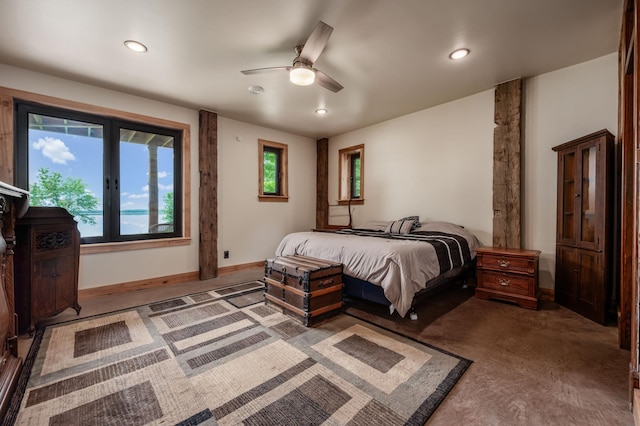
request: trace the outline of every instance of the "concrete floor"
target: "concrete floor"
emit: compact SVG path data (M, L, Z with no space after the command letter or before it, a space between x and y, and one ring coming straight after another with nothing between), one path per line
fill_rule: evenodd
M429 298L418 309L418 321L402 319L396 314L390 316L386 308L356 301L348 302L347 312L474 361L471 366L432 416L427 425L634 425L628 401L628 373L630 353L617 347L617 327L599 325L551 302L544 302L538 311L527 310L511 304L474 299L472 289L452 288ZM82 310L80 317L85 317L259 278L264 274L261 267L222 276L212 280L172 285L81 300ZM68 310L47 321L53 323L77 318L73 309ZM31 341L26 335L20 337L19 347L21 355L27 353Z

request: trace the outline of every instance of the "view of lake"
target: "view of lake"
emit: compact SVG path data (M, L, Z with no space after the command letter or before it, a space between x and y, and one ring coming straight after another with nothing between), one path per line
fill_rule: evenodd
M149 219L148 210L125 210L121 212L121 217L120 226L122 235L128 235L144 233L148 233ZM101 236L103 227L103 217L101 212L92 212L88 214L97 221L95 225L84 223L77 217L75 218L78 223L78 228L82 237ZM162 214L160 218L162 221Z

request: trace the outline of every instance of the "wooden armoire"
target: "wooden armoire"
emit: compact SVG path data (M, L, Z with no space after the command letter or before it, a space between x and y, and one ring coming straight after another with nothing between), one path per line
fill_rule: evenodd
M613 313L610 304L613 286L612 267L614 196L613 178L614 164L614 136L605 129L552 148L558 155L555 296L556 302L598 323L605 324L608 318L607 312Z

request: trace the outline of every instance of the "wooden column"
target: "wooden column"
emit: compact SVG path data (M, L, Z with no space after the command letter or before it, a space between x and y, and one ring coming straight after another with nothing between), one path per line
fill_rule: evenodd
M635 85L636 78L635 63L635 12L634 1L630 0L625 2L619 52L619 116L618 139L619 175L617 184L620 188L620 210L618 230L620 237L619 247L620 271L619 311L618 316L619 346L624 349L631 349L632 340L636 340L637 330L634 331L634 318L636 309L634 305L637 301L637 288L634 284L636 250L635 221L635 190L634 183L635 169L634 148L637 134L635 114L634 110L635 106L637 89ZM637 352L633 351L631 365L632 377L636 374L637 364Z
M494 216L493 221L493 246L501 248L521 248L521 121L522 99L522 78L496 85L495 98L495 113L494 117L496 125L494 132L493 203Z
M217 113L200 110L199 115L199 167L200 175L199 198L199 219L200 231L199 268L200 280L210 279L217 276L218 268L218 258L217 239L218 235L217 216L217 189L218 185L217 178Z
M323 138L318 140L317 141L317 187L316 210L316 228L322 229L328 225L329 217L328 188L328 138Z
M13 97L8 95L0 95L0 180L12 185L14 184L14 135L13 131L14 119L14 110Z
M640 332L638 319L640 308L639 290L640 286L638 268L640 254L638 250L638 232L640 232L638 200L640 196L640 129L639 125L640 105L640 53L639 49L640 37L638 25L640 13L638 0L625 0L623 7L622 28L619 49L619 124L618 134L621 154L621 164L620 249L620 299L618 317L620 347L630 349L629 380L629 400L634 406L634 415L639 410L637 401L640 384Z

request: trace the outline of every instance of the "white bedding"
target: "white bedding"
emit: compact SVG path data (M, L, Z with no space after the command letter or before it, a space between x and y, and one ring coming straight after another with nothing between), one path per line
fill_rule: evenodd
M415 293L425 288L427 282L440 274L440 268L434 247L426 242L340 234L324 232L297 232L285 236L276 250L276 256L303 255L342 263L344 274L381 286L386 297L403 318L410 308ZM423 225L411 233L436 231L461 236L468 242L471 259L475 258L478 241L475 236L463 228L453 224L442 222L432 222Z

